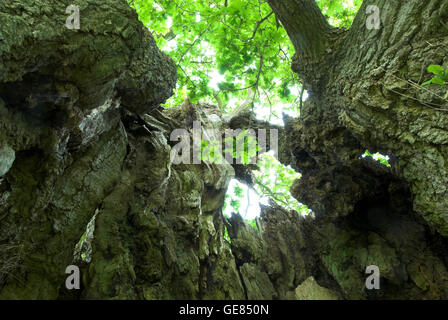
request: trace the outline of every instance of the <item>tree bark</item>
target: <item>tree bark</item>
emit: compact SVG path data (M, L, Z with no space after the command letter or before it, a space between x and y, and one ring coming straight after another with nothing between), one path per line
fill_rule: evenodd
M281 22L286 30L296 50L296 54L301 59L305 59L304 63L309 63L313 61L319 61L321 57L325 54L329 46L332 32L332 28L328 23L314 0L269 0L268 2L278 18Z
M329 53L319 66L313 66L317 78L323 74L318 69L325 69L325 76L318 81L310 80L311 99L305 104L302 117L298 120L305 127L301 129L300 139L320 139L323 147L317 147L314 141L311 153L312 163L331 165L356 162L363 150L379 151L392 157L394 174L410 183L415 198L414 207L426 221L444 235L448 235L446 186L448 177L445 167L446 159L444 153L446 146L447 114L448 100L440 98L442 91L435 87L427 89L419 85L429 76L424 70L430 64L446 64L446 57L443 52L447 42L448 31L442 23L447 14L447 4L442 1L431 1L425 2L411 1L404 3L381 1L377 4L381 13L381 26L378 30L366 28L366 9L370 2L365 0L351 28L343 38L336 50ZM334 141L334 145L326 151L324 142ZM300 72L301 61L296 60L293 67ZM305 149L298 158L310 155ZM311 141L303 141L304 146L311 147Z
M305 85L310 91L310 98L305 102L299 119L290 119L285 129L287 135L282 162L291 164L304 175L293 185L292 192L298 200L309 205L321 221L324 238L318 241L331 255L320 257L347 297L371 297L368 292L359 291L359 282L355 287L352 281L362 269L356 263L347 268L343 261L360 261L359 243L368 250L369 263L376 264L383 270L395 270L396 275L385 275L387 286L379 297L388 298L393 296L414 297L428 290L423 296L437 299L446 296L446 259L443 247L448 233L447 188L448 182L447 161L448 101L442 98L443 92L436 87L424 88L420 84L431 76L425 71L429 64L447 65L446 49L448 42L448 31L443 22L448 15L448 4L444 1L364 1L351 28L343 33L318 64L303 65L300 55L301 46L291 38L298 52L292 67L306 81ZM383 168L359 157L366 149L388 155L391 159L391 169ZM281 20L301 20L305 13L299 9L303 2L295 1L295 9L281 10L271 1L272 7ZM366 13L369 5L378 5L381 20L380 29L368 29L366 22L369 17ZM284 22L290 36L300 31ZM371 247L379 247L377 258L371 260ZM425 270L441 270L431 275ZM341 234L348 237L340 244ZM396 234L407 240L405 245ZM288 12L300 12L292 17ZM336 255L341 250L346 257ZM421 264L424 269L415 272ZM413 247L420 238L418 247Z

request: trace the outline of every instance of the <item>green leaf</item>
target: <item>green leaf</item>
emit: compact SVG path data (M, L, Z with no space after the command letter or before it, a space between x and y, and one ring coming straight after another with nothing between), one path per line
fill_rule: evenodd
M235 196L240 197L240 199L243 195L243 189L237 185L234 188L234 192Z
M230 204L232 208L234 211L235 212L239 212L240 206L240 202L239 200L231 199Z
M229 235L227 227L225 225L224 230L224 238L227 242L231 243L231 239Z
M443 77L444 75L444 68L442 66L438 65L430 65L427 69L429 72L440 76Z
M435 77L431 79L432 83L437 84L443 86L445 85L445 81L442 79L438 77Z

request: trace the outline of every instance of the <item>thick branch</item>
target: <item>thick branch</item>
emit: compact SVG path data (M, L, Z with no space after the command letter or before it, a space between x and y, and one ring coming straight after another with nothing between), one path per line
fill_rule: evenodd
M288 33L289 37L295 48L296 52L298 58L305 59L311 62L318 61L320 57L324 54L329 45L329 41L332 28L328 23L314 0L268 0L269 4Z

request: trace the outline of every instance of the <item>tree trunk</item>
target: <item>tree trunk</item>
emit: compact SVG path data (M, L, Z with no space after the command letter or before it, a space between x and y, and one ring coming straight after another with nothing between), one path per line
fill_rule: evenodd
M7 299L302 299L306 298L361 299L377 298L396 299L448 298L447 243L448 230L447 163L448 122L446 101L414 85L429 76L423 71L428 64L447 64L448 31L441 22L448 17L448 2L440 0L420 1L365 1L350 31L330 28L312 0L268 1L290 35L297 52L293 67L304 80L310 94L298 119L289 119L280 133L280 160L300 170L303 176L293 185L292 194L313 209L316 217L303 218L274 204L263 208L258 230L246 225L238 215L226 220L221 212L228 183L234 175L247 179L247 167L224 165L174 165L170 159L172 130L182 128L191 130L193 120L222 131L229 127L266 126L241 114L226 122L217 107L186 102L177 108L164 110L157 106L171 95L176 81L175 64L157 48L153 39L124 0L105 0L100 4L89 0L80 5L81 31L65 28L67 1L19 0L0 4L0 298ZM81 267L81 290L66 290L66 267L73 264ZM371 4L379 5L382 21L380 30L366 29L366 7ZM377 265L381 273L381 290L366 290L366 266ZM359 156L367 149L392 156L391 169ZM227 228L231 241L224 240Z
M320 243L327 254L320 257L348 298L370 296L353 279L360 277L368 264L379 265L387 288L380 290L381 297L415 298L420 297L439 298L446 297L448 286L446 268L446 238L448 234L448 177L447 166L448 100L442 99L443 91L436 88L426 88L419 85L430 77L425 68L431 64L447 65L448 30L444 22L448 16L448 3L444 1L364 1L350 30L335 34L333 41L327 48L327 55L308 65L302 58L303 45L295 44L302 40L296 26L287 21L302 21L307 16L300 8L310 1L288 1L289 10L282 10L281 1L270 0L270 4L286 28L297 51L292 68L306 81L311 97L305 103L299 119L290 119L286 128L288 137L285 145L292 153L283 152L283 162L291 164L304 174L294 185L292 191L298 200L308 204L319 218L324 238ZM388 155L391 159L391 168L387 169L370 160L359 158L366 149ZM369 5L378 5L381 21L379 29L369 29L367 9ZM318 39L328 31L316 29Z

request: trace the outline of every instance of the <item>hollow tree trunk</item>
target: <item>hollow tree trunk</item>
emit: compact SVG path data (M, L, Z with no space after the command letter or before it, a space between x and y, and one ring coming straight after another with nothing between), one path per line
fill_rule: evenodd
M81 31L65 29L67 1L18 0L0 3L0 293L0 298L80 299L168 299L232 299L361 298L447 298L446 150L447 114L430 107L445 102L396 78L419 82L423 67L431 63L446 64L447 30L439 26L447 16L448 4L443 1L365 1L350 31L329 28L312 0L269 1L297 48L295 68L311 92L299 119L289 119L280 133L280 159L300 170L304 176L292 186L294 195L313 209L317 218L303 218L274 205L263 207L258 230L246 225L238 215L226 220L221 211L229 179L247 173L247 168L227 165L174 165L170 159L170 133L177 128L191 129L194 119L220 130L234 126L243 127L249 123L243 114L226 123L217 108L207 105L192 105L188 101L177 108L162 111L157 105L170 96L176 80L175 64L157 49L154 41L124 0L105 0L100 4L89 0L80 5ZM73 263L82 270L81 290L65 290L65 268ZM375 3L381 8L382 29L365 30L366 6ZM360 156L366 148L395 156L390 170ZM381 290L365 290L365 268L374 263L381 271ZM224 240L225 226L232 242ZM267 126L252 120L251 126Z

